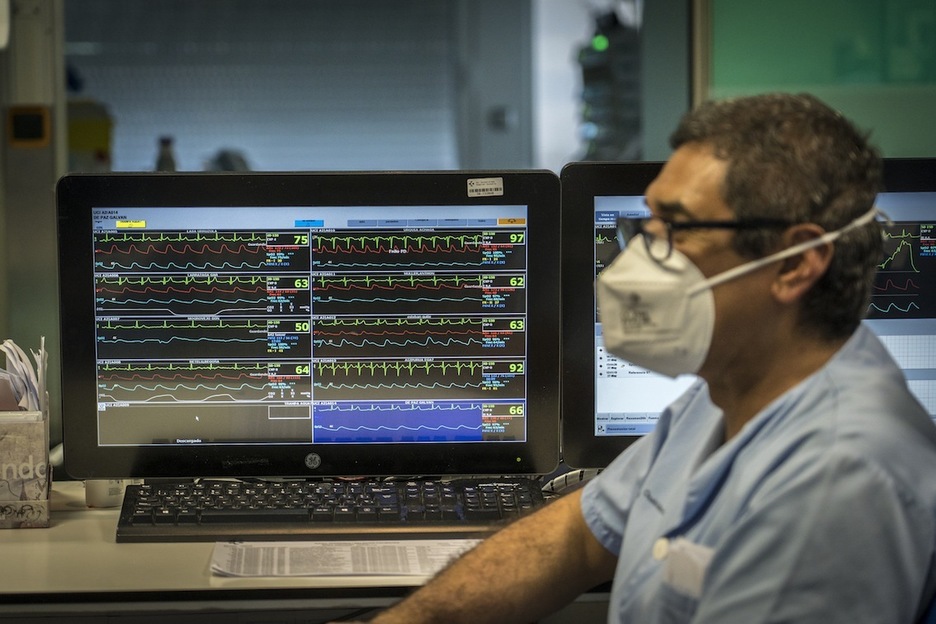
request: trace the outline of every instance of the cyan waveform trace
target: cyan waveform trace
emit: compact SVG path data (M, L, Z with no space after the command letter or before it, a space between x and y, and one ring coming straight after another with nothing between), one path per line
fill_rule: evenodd
M885 307L881 307L872 301L868 308L869 311L876 311L882 314L889 314L894 312L909 313L913 310L920 310L920 307L916 303L912 302L902 306L895 303L890 303Z

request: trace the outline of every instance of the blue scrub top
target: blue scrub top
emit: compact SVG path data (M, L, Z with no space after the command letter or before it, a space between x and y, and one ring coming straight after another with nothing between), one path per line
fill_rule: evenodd
M879 340L862 325L840 351L821 369L763 409L735 437L724 444L722 414L710 401L705 383L700 380L662 414L655 431L629 448L583 490L582 512L598 541L619 558L612 591L609 621L645 624L679 622L744 623L781 622L852 623L914 622L936 588L936 425L907 389L904 376Z

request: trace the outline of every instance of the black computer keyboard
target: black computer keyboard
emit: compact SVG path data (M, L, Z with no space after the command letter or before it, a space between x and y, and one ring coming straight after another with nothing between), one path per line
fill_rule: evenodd
M509 521L542 505L544 498L537 481L525 478L472 478L449 480L392 480L280 481L207 481L131 485L127 487L116 531L116 542L145 542L373 538L382 539L464 537L481 537Z

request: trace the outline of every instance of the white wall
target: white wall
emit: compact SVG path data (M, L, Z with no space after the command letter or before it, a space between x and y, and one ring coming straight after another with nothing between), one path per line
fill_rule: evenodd
M592 3L581 0L533 0L533 106L534 110L533 143L534 166L558 172L564 164L578 158L584 152L584 144L579 135L581 74L576 57L578 48L590 40L593 29Z

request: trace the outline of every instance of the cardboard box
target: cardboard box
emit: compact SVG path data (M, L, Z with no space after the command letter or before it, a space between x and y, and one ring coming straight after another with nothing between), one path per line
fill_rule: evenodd
M43 412L20 411L16 412L0 412L0 528L43 528L49 526L49 498L51 490L51 467L49 463L49 423Z

